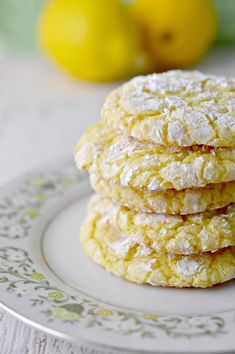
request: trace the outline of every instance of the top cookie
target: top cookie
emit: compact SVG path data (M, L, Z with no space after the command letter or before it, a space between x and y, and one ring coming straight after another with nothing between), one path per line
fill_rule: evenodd
M143 141L160 144L168 146L183 146L202 145L226 147L235 147L235 79L230 79L220 76L210 76L194 71L183 71L177 70L159 74L154 74L146 76L140 76L131 80L110 94L107 98L102 111L102 117L106 124L113 128L120 130L131 136Z

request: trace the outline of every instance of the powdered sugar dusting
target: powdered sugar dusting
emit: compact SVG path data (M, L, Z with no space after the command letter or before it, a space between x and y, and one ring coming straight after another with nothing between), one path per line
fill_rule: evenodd
M153 214L143 213L136 213L135 218L134 216L134 221L136 225L152 225L156 224L157 225L163 223L173 223L171 224L177 223L182 220L180 216L169 215L167 214L159 214L151 213Z
M125 237L118 239L117 240L113 242L109 242L108 245L118 256L122 258L126 258L130 250L134 245L138 244L138 238L135 237L135 236L131 236L129 237Z
M122 100L122 104L124 108L128 109L129 112L135 114L135 113L140 114L148 112L149 113L155 112L163 108L163 104L162 104L161 100L153 95L143 92L141 93L130 93L124 96Z
M140 139L144 136L145 140L166 145L187 146L199 144L204 144L214 146L235 146L235 94L234 90L235 84L235 79L206 75L196 71L185 71L175 70L160 74L155 74L144 76L139 76L131 80L125 84L116 91L116 95L111 95L112 99L108 98L104 106L103 113L103 119L116 128L122 127L130 135ZM118 119L115 114L116 110L120 116Z
M184 257L180 260L177 263L177 273L181 275L181 276L188 277L193 276L202 270L203 265L202 262L190 257L186 257L188 256Z

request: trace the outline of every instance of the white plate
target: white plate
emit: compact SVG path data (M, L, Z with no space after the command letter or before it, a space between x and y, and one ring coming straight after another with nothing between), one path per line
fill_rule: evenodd
M56 162L3 187L0 193L0 301L4 308L29 323L52 334L75 341L89 352L96 350L100 353L138 352L171 353L235 353L235 309L234 282L208 289L168 289L137 285L120 279L107 272L86 257L79 242L79 228L84 217L88 199L91 193L87 176L76 171L71 160Z

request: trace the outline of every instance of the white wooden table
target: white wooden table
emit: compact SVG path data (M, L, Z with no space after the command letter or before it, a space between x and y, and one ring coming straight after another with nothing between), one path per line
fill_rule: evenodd
M17 57L0 51L0 180L1 184L52 159L71 154L79 136L89 124L99 119L100 109L106 95L116 85L100 85L84 83L79 83L65 76L38 57L32 58ZM83 353L75 345L53 337L22 323L0 309L0 354L7 354L72 354ZM198 67L202 71L216 74L235 75L235 47L215 48Z

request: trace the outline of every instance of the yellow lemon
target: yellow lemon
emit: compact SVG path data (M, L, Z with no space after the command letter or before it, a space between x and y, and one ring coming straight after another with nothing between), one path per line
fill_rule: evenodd
M216 11L211 0L135 0L131 7L141 30L143 35L143 43L148 52L150 52L155 62L155 66L161 69L165 69L186 67L198 61L208 49L212 43L215 37L217 26L217 20Z
M118 80L135 73L135 69L139 66L141 69L144 58L140 52L138 44L138 35L134 24L130 17L129 10L121 1L115 0L53 0L46 4L39 21L39 38L41 46L48 55L61 67L73 75L86 80L103 81Z

